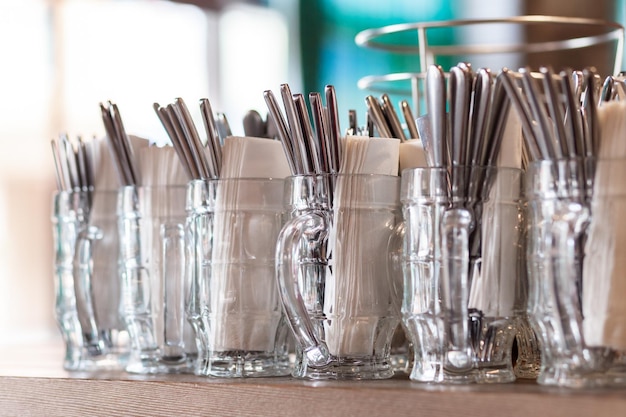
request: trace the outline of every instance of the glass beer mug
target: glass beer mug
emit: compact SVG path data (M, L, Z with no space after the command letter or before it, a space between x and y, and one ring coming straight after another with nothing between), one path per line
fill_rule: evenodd
M390 347L393 334L399 320L394 311L387 264L388 242L399 219L399 176L356 174L291 177L287 179L287 209L292 218L284 226L278 239L277 250L277 279L282 303L296 341L296 360L293 375L300 378L321 379L384 379L393 375L390 359Z

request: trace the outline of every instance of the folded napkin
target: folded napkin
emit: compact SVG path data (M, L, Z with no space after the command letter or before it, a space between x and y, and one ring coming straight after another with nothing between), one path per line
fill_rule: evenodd
M141 186L185 186L189 180L182 163L175 150L171 145L161 146L151 145L149 146L142 146L137 149L136 154L140 172Z
M626 102L622 101L604 102L598 110L598 120L600 128L599 161L595 172L590 224L584 251L582 304L583 316L583 334L588 346L606 346L622 351L626 350L626 304L623 299L626 292L626 229L623 224L626 213L626 166L623 161L626 157ZM609 158L618 159L622 161L610 161Z
M399 145L399 155L400 173L405 169L426 167L428 166L425 152L421 140L417 139L409 140Z
M339 174L368 174L391 175L398 175L400 140L391 138L373 138L365 136L348 136L342 139L342 158Z
M329 243L330 260L326 275L324 309L327 320L324 327L327 345L332 355L349 356L370 355L381 330L381 319L389 316L391 295L387 273L387 247L392 228L395 224L395 214L387 208L395 201L381 201L380 195L385 195L389 184L380 182L380 188L367 177L347 174L370 174L397 175L399 163L399 140L393 139L348 136L343 141L343 156L338 180L335 187L333 222L330 232ZM369 209L373 202L375 209Z
M282 179L291 174L281 143L273 140L249 137L227 137L224 144L222 166L214 204L213 242L211 262L212 271L209 285L210 311L209 341L214 352L240 351L271 352L273 348L281 316L274 272L275 245L281 225L283 183ZM272 182L264 181L237 181L251 178L262 179L274 178Z
M503 134L500 151L498 154L496 162L496 166L501 167L518 168L522 168L522 159L523 139L521 122L516 111L509 111Z
M485 317L509 317L513 315L518 291L519 271L522 266L521 239L520 206L514 203L521 193L522 182L522 175L512 177L496 174L490 187L489 196L484 201L482 208L481 235L481 263L474 271L470 271L471 284L469 294L468 307L482 312Z
M232 136L225 139L223 149L223 160L220 174L220 178L284 178L292 174L291 173L281 142L263 138L247 137L236 137Z
M468 304L468 308L480 310L486 317L510 317L513 313L518 281L520 233L519 216L519 207L511 202L517 200L521 191L521 176L514 178L514 183L507 182L512 178L496 172L490 184L489 195L483 202L481 216L481 262L470 274L471 283ZM511 110L507 116L500 149L496 161L496 166L503 168L521 168L523 140L521 122L517 113Z

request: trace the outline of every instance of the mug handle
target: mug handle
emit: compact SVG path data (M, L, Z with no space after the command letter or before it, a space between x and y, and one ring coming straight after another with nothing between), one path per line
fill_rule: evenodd
M64 367L69 370L77 367L80 360L80 350L83 345L80 322L77 315L73 265L78 232L81 223L74 209L58 204L63 208L56 212L57 202L72 194L60 193L55 196L55 213L53 219L53 239L55 251L54 271L55 275L55 318L62 335L66 350L65 352Z
M76 309L84 340L84 345L90 354L95 356L104 354L106 345L100 337L100 332L98 328L98 321L95 311L93 292L93 250L94 242L103 238L102 230L94 226L87 226L78 234L74 256L73 264L74 284L74 289L76 300Z
M326 216L321 212L313 211L294 218L287 222L283 227L278 237L276 249L276 261L277 283L282 304L289 323L297 342L301 347L308 366L320 368L326 366L331 360L330 352L325 342L318 337L304 302L300 288L299 279L300 262L299 249L303 241L307 243L307 247L312 249L319 248L327 241L329 222Z
M448 336L448 344L445 356L444 367L454 372L463 372L472 368L472 360L468 335L468 286L469 264L469 235L472 217L467 209L455 208L446 211L443 216L442 227L442 303L444 310L445 323Z

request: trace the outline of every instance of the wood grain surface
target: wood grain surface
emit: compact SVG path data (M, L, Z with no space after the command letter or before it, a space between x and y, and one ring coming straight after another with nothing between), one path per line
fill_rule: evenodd
M531 381L520 381L512 384L460 386L442 386L414 383L403 377L382 381L365 381L353 382L331 381L319 382L295 380L290 378L271 378L236 380L197 377L190 375L174 375L145 377L116 372L94 374L68 373L61 369L61 348L56 344L41 346L19 346L0 348L0 416L44 416L48 417L121 416L293 416L301 417L310 416L384 416L439 417L462 416L468 417L501 416L511 417L568 416L626 416L626 389L611 389L576 391L539 386Z

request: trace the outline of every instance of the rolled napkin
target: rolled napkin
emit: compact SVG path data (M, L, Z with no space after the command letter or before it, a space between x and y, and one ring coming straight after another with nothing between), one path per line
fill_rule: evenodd
M267 352L272 350L280 320L280 311L274 273L274 253L277 237L280 230L280 212L282 205L282 179L291 174L281 143L277 141L250 137L227 137L223 149L223 162L220 180L215 197L212 257L211 261L212 271L209 287L211 325L209 327L209 341L214 352L239 351L256 351ZM259 181L258 186L252 181L238 181L252 178L259 179L273 178L275 182Z
M367 203L373 200L376 191L364 186L364 176L349 176L356 174L398 175L400 140L395 139L349 136L344 139L343 157L334 195L333 212L333 224L330 231L329 242L330 259L326 276L324 305L326 342L331 354L338 356L349 356L370 355L380 328L380 318L388 316L391 296L387 271L387 243L395 221L393 212L367 210Z
M188 178L183 166L174 148L168 145L162 146L151 145L137 148L136 154L141 174L141 186L170 186L175 185L180 186L184 186L188 183ZM174 202L174 204L180 204L180 202Z

